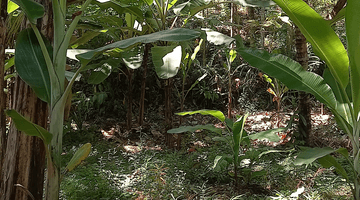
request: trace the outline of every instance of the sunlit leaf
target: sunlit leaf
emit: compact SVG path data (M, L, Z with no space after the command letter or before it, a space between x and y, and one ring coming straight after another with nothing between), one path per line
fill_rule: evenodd
M360 5L360 1L354 0L348 0L346 8L345 18L347 45L347 52L349 57L350 65L350 79L352 96L353 104L353 112L356 113L355 118L358 118L358 114L360 110L360 80L359 82L360 76L360 39L359 35L360 29L360 14L359 9Z
M131 69L137 69L142 66L141 65L143 60L143 50L144 52L143 46L137 46L128 51L121 53L122 57L123 60L127 67L128 67Z
M287 128L286 127L282 128L272 129L264 131L249 135L249 138L252 140L256 140L254 139L261 140L267 140L271 142L277 142L281 140L281 138L275 133L281 132L287 130Z
M196 111L191 111L176 113L176 114L181 116L188 115L199 114L206 115L210 115L215 117L221 121L223 122L225 121L225 117L223 113L221 111L213 110L198 110Z
M90 143L86 143L76 151L72 158L69 162L67 166L66 167L67 171L71 171L77 166L84 160L86 159L86 158L89 154L91 150L91 145Z
M7 13L9 14L16 10L18 7L19 9L19 6L10 0L8 0L8 2L7 7L8 5L7 9Z
M206 36L207 41L208 41L214 44L215 45L224 45L228 46L233 42L236 40L226 35L216 31L210 30L212 29L207 29L203 28L202 31L203 29L206 33L207 37Z
M156 46L152 48L151 47L151 51L154 67L155 65L155 70L159 78L163 79L167 79L175 76L180 68L180 66L182 58L182 50L181 46L178 46L174 48L173 46Z
M181 28L174 28L176 29L171 29L163 31L156 32L151 34L135 37L134 37L116 42L79 55L77 55L77 58L85 64L86 64L97 55L102 52L108 50L116 48L123 49L125 49L134 45L137 45L141 43L152 43L157 41L161 41L178 42L190 40L198 38L200 36L200 32L193 30Z

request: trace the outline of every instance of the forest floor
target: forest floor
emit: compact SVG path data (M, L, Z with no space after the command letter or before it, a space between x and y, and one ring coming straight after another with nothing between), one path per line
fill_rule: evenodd
M164 144L164 132L163 124L159 122L146 123L140 127L135 124L130 131L126 131L124 123L119 123L114 119L105 119L100 123L96 122L97 126L87 124L82 131L76 129L76 125L72 124L72 128L65 136L64 160L69 160L80 144L91 142L93 146L92 154L79 167L65 176L61 188L61 199L189 199L298 199L349 199L350 191L345 182L330 169L324 169L319 164L315 163L310 166L296 166L292 164L302 144L294 140L296 133L295 126L284 133L279 133L280 142L269 142L253 141L249 152L277 151L277 153L268 153L260 158L244 159L241 164L240 183L236 188L234 184L232 165L222 165L214 169L214 161L218 155L231 155L231 148L224 143L213 141L214 133L207 131L197 131L182 135L181 147L176 150L167 148ZM347 138L337 126L332 114L321 109L312 109L312 133L310 139L310 145L316 147L329 146L333 148L345 147L351 150ZM249 134L280 127L285 127L294 113L290 112L261 111L250 114L246 121L245 129ZM211 116L193 115L184 117L184 125L213 124L219 127L224 126ZM259 176L253 175L258 171L264 172ZM179 119L175 116L174 121Z

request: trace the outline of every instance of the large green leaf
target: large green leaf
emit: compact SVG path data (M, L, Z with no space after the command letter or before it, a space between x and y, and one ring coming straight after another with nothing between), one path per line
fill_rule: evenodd
M190 126L181 126L181 127L168 130L167 133L178 133L191 132L195 132L195 131L204 129L207 130L220 134L222 133L222 130L219 128L215 128L214 125L210 124L206 125L202 125Z
M248 116L248 114L244 114L246 115L239 117L233 125L232 133L233 135L233 157L235 165L236 165L240 164L238 163L240 147L240 143L242 142L243 132L245 130L243 130L245 123L246 119Z
M280 132L287 130L287 127L282 127L284 128L272 129L268 130L253 134L249 135L249 138L253 140L257 139L260 140L265 140L265 139L271 142L276 142L280 141L281 138L275 133Z
M11 0L15 3L23 10L26 15L28 19L32 24L36 24L37 23L37 19L42 17L44 14L44 7L40 4L32 0Z
M93 58L100 53L104 51L116 48L123 49L125 49L134 45L136 45L140 43L152 43L157 41L161 41L178 42L190 40L198 38L200 36L200 32L193 30L181 28L176 28L178 29L171 29L150 34L131 38L113 43L79 55L77 55L77 58L85 64L86 64Z
M180 66L182 58L182 50L181 46L173 47L175 46L156 46L152 48L151 47L152 60L155 67L155 70L159 78L164 79L166 79L174 77L177 73L180 68Z
M7 109L6 114L11 117L17 129L30 136L36 136L42 139L45 144L49 144L50 143L52 138L52 134L50 133L42 127L29 121L17 112L18 111L12 110L8 110Z
M338 163L334 157L330 155L326 155L326 156L319 158L318 160L321 165L326 168L330 168L330 167L334 166L336 171L342 176L344 177L342 178L348 179L348 176L344 168Z
M214 31L211 29L203 28L202 31L203 29L206 33L207 37L206 36L207 41L216 45L224 45L229 46L235 39L228 36L219 32L215 31Z
M122 54L122 59L126 65L128 67L132 69L137 69L142 66L141 65L143 60L143 53L144 49L142 45L135 47L128 51L126 51L123 53Z
M299 28L306 38L312 45L315 52L320 58L326 62L331 72L336 79L340 84L342 88L346 87L349 81L349 71L348 69L349 61L346 50L338 37L334 31L328 23L317 13L302 0L274 0L283 10L290 18ZM358 7L354 7L354 12L357 12L356 9Z
M295 165L303 165L303 164L307 165L311 163L320 158L330 154L337 151L329 147L324 147L326 148L309 148L301 152L297 157L294 162Z
M91 150L91 145L90 143L86 143L77 150L70 161L66 167L67 172L68 171L71 171L83 161L89 154Z
M105 62L98 68L91 72L91 73L88 79L88 83L91 84L99 84L105 80L111 73L113 69L113 67L109 62Z
M19 75L34 91L39 98L44 101L50 103L51 87L50 82L50 78L48 70L42 51L35 34L32 29L25 29L19 33L16 44L15 61L15 66L16 70ZM52 48L49 42L43 37L49 53L52 57Z
M210 115L217 118L218 119L223 122L225 121L225 117L223 113L221 111L213 110L208 110L204 109L204 110L191 111L176 113L176 114L181 116L188 115L199 114L206 115Z
M304 70L300 64L285 56L278 54L269 54L268 52L261 50L253 50L242 48L240 48L238 52L240 53L243 58L253 66L260 69L271 76L277 78L283 83L290 89L298 90L310 93L316 97L319 101L327 105L333 110L336 108L337 103L333 92L330 87L326 83L322 77L314 73L310 72Z
M341 92L339 85L328 69L325 69L323 76L324 79L331 88L332 89L337 100L337 104L336 109L340 116L335 116L338 117L342 116L345 121L346 121L348 125L351 125L352 123L351 113L350 110L348 103L346 101L347 96L344 96L343 92ZM343 125L342 123L338 121L339 126Z
M348 49L348 54L350 62L350 77L353 105L355 115L356 120L358 117L360 102L360 80L359 82L360 76L360 39L359 35L360 31L360 14L359 9L360 5L360 1L356 0L348 0L347 2L345 18L346 26L347 45Z

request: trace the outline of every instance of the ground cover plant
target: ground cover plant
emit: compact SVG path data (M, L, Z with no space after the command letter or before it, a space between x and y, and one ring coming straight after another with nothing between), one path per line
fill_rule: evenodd
M93 127L86 132L78 130L65 134L80 134L95 135L85 140L81 136L75 142L69 137L65 137L66 144L63 157L65 163L79 147L79 142L89 142L93 143L93 149L88 158L77 169L67 174L63 181L60 194L62 199L197 199L292 199L296 193L298 188L303 188L304 192L296 194L303 199L348 199L350 195L350 188L346 186L345 180L338 177L332 169L323 168L318 162L308 166L297 166L293 163L299 152L295 150L293 144L288 143L274 147L268 147L261 143L253 143L253 147L248 152L255 152L255 159L248 159L251 154L241 153L239 159L243 159L239 166L239 186L235 188L233 166L225 163L214 168L214 162L219 155L232 155L232 147L223 142L213 140L214 137L218 137L218 133L206 130L187 133L183 136L183 142L182 149L174 151L152 142L154 135L144 133L140 138L130 140L116 134L110 139L106 139L97 128ZM249 133L253 130L260 131L259 127L267 128L263 120L254 120L262 115L264 119L269 119L274 112L266 114L262 113L253 114L249 116L245 128ZM313 122L320 125L329 126L333 125L334 119L330 116L332 120L325 118ZM211 119L194 115L184 119L201 122L200 118L211 123ZM269 150L274 150L278 152L265 154L258 159L258 153ZM254 176L248 180L246 176L255 172L262 172L262 176ZM345 167L351 167L342 158L339 162L343 163ZM275 120L268 120L274 125L279 123ZM215 125L218 121L213 120Z

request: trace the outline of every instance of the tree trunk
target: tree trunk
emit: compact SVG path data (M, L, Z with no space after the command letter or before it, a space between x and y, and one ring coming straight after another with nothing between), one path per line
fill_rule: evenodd
M253 25L249 25L251 26L249 32L250 43L250 47L253 48L256 46L255 41L255 27ZM247 7L246 10L247 8L248 16L248 20L254 20L255 18L255 11L254 7Z
M334 7L330 14L328 14L327 18L329 19L333 19L338 13L345 5L347 1L348 0L339 0L335 6Z
M139 111L139 122L138 120L139 126L142 126L144 121L144 113L145 109L144 106L145 98L146 86L147 70L148 58L149 54L149 50L151 46L151 44L146 44L145 47L144 51L144 55L142 63L142 65L141 65L143 70L141 86L140 106Z
M4 165L2 171L2 180L1 195L1 200L10 199L31 199L31 194L36 199L42 199L45 163L45 146L40 138L28 136L18 131L12 123L7 140L6 154L4 160ZM46 128L47 126L47 104L36 97L36 96L29 86L18 77L17 76L12 90L10 107L16 110L25 117L37 124Z
M167 131L168 130L172 128L172 111L171 100L172 82L172 78L168 78L170 79L165 80L164 92L165 100L165 123L165 140L166 144L169 148L173 148L174 147L173 136L172 134L168 134ZM179 143L180 137L180 135L179 135L177 143ZM179 144L177 144L178 146L179 148L180 144Z
M39 199L43 199L44 172L45 170L45 146L40 138L28 136L18 131L13 124L11 124L6 142L6 153L4 157L4 163L1 169L0 198L2 200L14 199L18 200ZM18 77L16 77L9 91L10 98L9 107L16 110L26 118L35 123L47 129L48 109L47 104L39 99L37 97L30 87ZM44 17L38 21L38 26L45 36L51 39L53 37L52 14L52 10L50 1L45 1L37 1L44 5L46 11L48 11ZM1 8L6 8L2 4Z
M7 24L6 26L7 14L7 0L0 0L0 173L3 165L3 159L5 155L6 139L6 118L4 112L4 111L6 107L6 95L4 92L3 88L5 88L4 74L5 56L5 50L7 41L6 40ZM0 180L3 180L1 176L1 172L0 175ZM2 185L0 182L0 188L2 188L1 185Z
M306 145L309 145L309 138L311 131L311 105L309 99L309 95L304 92L299 92L299 116L300 114L298 129L300 136L297 140L304 141ZM298 27L296 27L295 31L296 43L295 41L296 53L296 60L302 65L305 70L308 68L308 61L307 44L306 39Z
M132 78L134 71L132 69L128 69L128 81L129 85L128 92L128 100L127 117L127 130L129 131L132 127L132 106L133 102L132 90L133 92L132 83Z
M232 114L231 116L232 110L232 86L231 71L230 72L231 68L231 65L227 67L229 67L228 76L228 80L229 78L228 83L228 109L227 107L228 111L227 116L230 120L232 118Z

